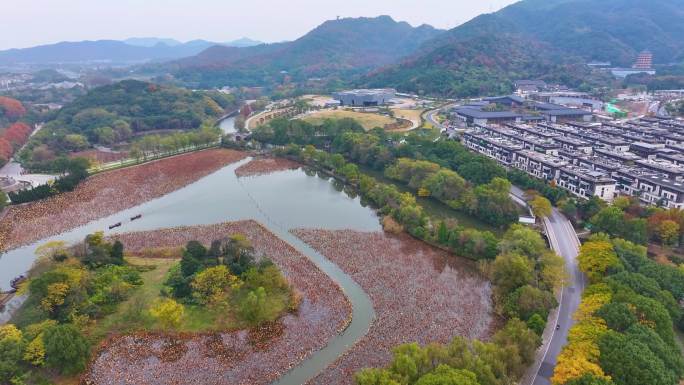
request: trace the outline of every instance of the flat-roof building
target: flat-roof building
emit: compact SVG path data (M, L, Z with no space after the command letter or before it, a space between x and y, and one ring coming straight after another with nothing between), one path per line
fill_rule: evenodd
M396 95L396 90L392 89L357 89L353 90L350 90L334 93L333 98L339 101L342 106L363 107L376 106L388 104Z

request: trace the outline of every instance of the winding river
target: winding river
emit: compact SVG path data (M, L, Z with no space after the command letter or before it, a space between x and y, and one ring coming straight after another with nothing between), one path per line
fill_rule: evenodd
M248 162L249 158L228 166L181 189L159 198L93 222L64 233L6 253L0 257L0 285L7 290L11 279L29 270L35 258L35 249L49 240L79 241L92 232L104 230L106 235L136 231L145 231L180 226L191 226L249 219L253 219L260 222L276 235L290 244L313 261L319 268L341 286L352 305L352 320L347 329L329 341L327 346L313 354L274 383L280 385L300 385L316 375L346 351L358 340L366 334L375 315L371 301L359 285L336 265L292 234L290 230L295 228L350 229L361 231L377 231L381 229L378 219L373 210L362 205L359 198L346 195L335 181L307 174L303 169L276 172L268 175L240 178L235 175L235 169ZM123 226L113 230L107 230L108 225L122 221ZM20 304L21 298L16 298L7 308L12 309ZM142 219L132 222L128 218L141 213ZM6 313L0 315L0 322L8 318Z

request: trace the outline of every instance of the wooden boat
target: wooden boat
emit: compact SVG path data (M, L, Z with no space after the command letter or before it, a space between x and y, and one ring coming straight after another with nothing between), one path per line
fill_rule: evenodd
M110 230L118 227L122 226L122 223L120 222L118 223L117 223L113 225L109 226L109 228Z
M130 218L131 221L134 221L141 218L142 216L142 214L139 214Z
M24 282L27 278L23 275L21 275L11 280L10 285L14 290L17 290L18 289L20 284Z

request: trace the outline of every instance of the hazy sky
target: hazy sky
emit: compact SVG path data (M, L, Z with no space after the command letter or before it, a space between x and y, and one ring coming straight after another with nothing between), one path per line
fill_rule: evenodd
M441 28L451 28L466 21L479 14L495 11L516 0L23 0L17 1L1 0L3 4L0 13L0 49L25 47L61 41L96 40L101 39L124 39L130 37L170 37L183 41L201 38L214 41L228 41L245 36L262 41L271 42L295 39L326 20L341 17L373 16L388 14L397 20L403 20L415 25L426 23Z

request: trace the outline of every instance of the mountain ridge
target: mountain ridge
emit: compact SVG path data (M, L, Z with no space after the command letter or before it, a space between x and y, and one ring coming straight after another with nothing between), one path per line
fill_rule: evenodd
M134 63L139 62L172 60L195 55L212 46L219 45L238 47L248 47L263 43L247 38L242 38L232 41L218 43L200 39L183 42L173 39L149 37L133 38L122 40L99 40L67 41L24 48L17 48L0 51L0 65L33 64L81 63L86 62Z
M684 59L684 0L604 0L600 2L588 0L523 0L494 13L481 15L426 42L412 55L395 64L383 67L364 76L358 84L365 86L392 86L404 91L459 97L512 91L512 81L524 78L538 78L571 86L587 88L595 84L608 82L608 75L592 72L584 63L593 60L610 61L617 66L631 66L640 51L646 49L654 53L656 63L662 64Z
M296 80L303 80L313 77L325 77L333 75L341 77L356 75L391 63L414 52L421 44L443 32L428 25L413 27L405 22L397 22L387 15L373 18L346 18L326 21L303 36L291 42L264 44L247 48L211 47L195 56L181 59L169 65L175 69L175 73L181 80L197 83L203 86L232 85L251 85L271 82L285 74Z

